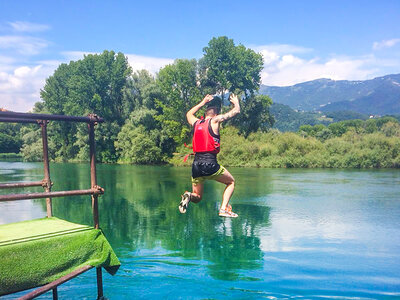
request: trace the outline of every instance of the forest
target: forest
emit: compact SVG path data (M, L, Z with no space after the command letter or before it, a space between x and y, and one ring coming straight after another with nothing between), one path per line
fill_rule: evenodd
M87 55L83 59L60 65L47 80L40 94L42 101L36 103L32 112L68 115L87 115L94 112L106 120L96 128L97 158L102 163L158 164L190 165L190 160L184 164L181 158L191 150L184 147L184 143L191 144L191 129L186 120L186 112L207 94L219 95L214 101L224 113L230 109L226 93L233 92L240 96L241 114L223 124L221 153L218 161L227 166L271 167L388 168L400 166L400 126L397 118L387 117L376 119L342 121L333 123L316 122L314 126L290 123L290 113L285 128L295 128L296 132L282 132L273 127L275 120L270 111L273 99L258 93L263 65L263 58L260 54L224 36L211 39L203 49L203 56L199 59L178 59L163 68L154 76L145 70L133 72L125 55L111 51ZM84 161L88 159L87 128L84 124L62 123L53 122L48 126L50 158L54 161ZM0 127L0 152L6 157L19 152L25 161L41 161L42 149L39 126L2 123ZM285 118L285 107L279 107L281 120Z

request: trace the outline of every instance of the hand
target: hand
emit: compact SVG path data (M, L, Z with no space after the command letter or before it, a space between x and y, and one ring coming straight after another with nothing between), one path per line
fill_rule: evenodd
M231 93L229 100L234 106L240 105L239 104L239 99L236 94Z
M203 99L201 102L203 106L204 105L212 100L213 100L214 96L209 94L207 94Z

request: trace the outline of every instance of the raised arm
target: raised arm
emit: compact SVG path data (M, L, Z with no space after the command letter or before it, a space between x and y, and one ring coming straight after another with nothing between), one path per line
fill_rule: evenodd
M188 123L193 126L193 124L199 119L194 116L194 115L200 108L213 99L213 95L211 95L207 94L200 103L193 107L188 111L186 115Z
M240 108L239 101L238 97L234 94L231 94L230 98L229 99L232 104L233 104L233 108L231 110L224 114L218 115L217 116L213 118L213 121L217 123L222 122L231 118L235 116L240 113Z

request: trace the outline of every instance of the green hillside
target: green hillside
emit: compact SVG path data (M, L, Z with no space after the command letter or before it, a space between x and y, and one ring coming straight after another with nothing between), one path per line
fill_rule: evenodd
M303 125L315 125L320 124L327 125L331 123L347 120L351 120L355 119L366 120L368 117L368 115L349 111L338 111L322 113L320 112L314 112L296 111L287 105L282 104L278 103L273 103L270 108L270 112L273 116L275 120L273 128L275 128L283 132L290 131L296 131Z
M400 74L394 74L363 81L353 81L341 80L337 81L328 79L320 79L302 83L287 87L261 86L260 93L268 95L272 98L274 102L285 104L294 109L308 111L342 111L349 110L365 114L381 115L392 114L400 114Z

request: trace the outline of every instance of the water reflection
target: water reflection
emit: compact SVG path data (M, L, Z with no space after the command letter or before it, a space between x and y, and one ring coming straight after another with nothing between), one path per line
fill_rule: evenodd
M145 248L151 249L161 245L164 249L178 253L182 258L208 261L209 274L216 279L227 280L237 280L240 276L237 270L249 270L261 268L263 256L260 239L257 233L257 226L269 227L270 207L243 204L234 200L242 197L255 197L265 194L266 184L250 177L243 179L245 186L250 182L255 182L250 189L238 189L233 199L235 208L241 210L240 218L233 220L218 217L217 210L224 186L212 182L207 183L204 199L200 204L191 206L185 215L180 214L177 209L181 193L190 187L190 179L189 169L184 168L101 165L98 169L98 182L107 191L100 199L100 224L106 235L118 254ZM85 189L90 186L89 168L84 164L52 164L51 176L54 183L53 190ZM92 224L90 197L82 196L81 197L53 199L53 210L55 216L74 222ZM16 167L15 172L20 174L21 179L32 178L31 170L21 171ZM46 208L44 200L24 201L24 203L41 205L43 214ZM35 174L41 176L40 165L36 165Z
M188 188L188 170L183 168L178 172L172 168L129 168L122 166L114 170L112 177L121 179L117 182L107 182L107 197L102 204L102 226L111 240L112 244L124 249L129 248L133 250L145 248L153 248L161 245L164 249L179 253L182 258L208 261L209 274L217 279L232 280L239 278L237 270L244 269L249 270L262 267L262 252L260 248L260 239L256 233L256 225L269 226L269 208L240 204L241 218L234 220L218 218L217 213L217 203L222 194L222 187L215 184L207 184L204 200L200 204L191 206L186 215L181 215L177 209L180 193Z
M305 296L311 298L336 296L340 298L353 297L375 298L389 294L400 297L400 182L400 173L396 170L368 171L232 169L231 173L236 177L237 186L232 203L239 216L236 220L219 218L217 212L224 186L214 182L207 182L203 201L197 205L191 204L186 215L178 212L179 195L190 186L190 170L186 168L104 165L98 165L98 182L106 191L99 203L101 226L123 264L117 276L109 280L112 290L107 294L140 295L144 288L150 297L184 297L185 286L190 283L196 291L194 298L209 298L223 290L221 298L232 295L241 298ZM54 183L53 190L87 188L91 185L88 164L51 164L51 173ZM93 224L90 197L79 197L53 199L54 215L73 222ZM0 203L0 223L45 216L45 202L41 200ZM0 181L37 180L42 176L42 164L17 165L0 163Z

